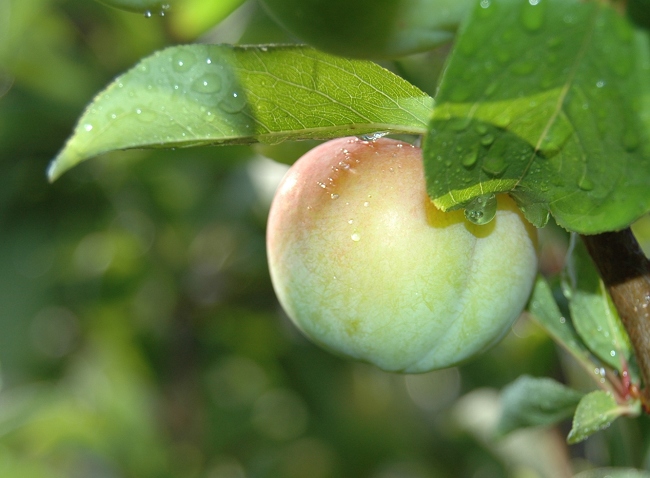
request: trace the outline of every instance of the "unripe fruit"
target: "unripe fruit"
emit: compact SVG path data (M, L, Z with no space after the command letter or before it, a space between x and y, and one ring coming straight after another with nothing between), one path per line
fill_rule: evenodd
M387 139L368 142L353 138L342 138L322 144L310 151L294 164L281 182L270 211L267 233L267 246L271 276L279 301L295 324L313 341L336 353L372 363L387 371L422 372L455 365L489 348L503 336L523 309L530 293L537 268L536 231L523 217L513 201L506 195L499 196L497 215L488 225L478 226L466 220L462 211L442 212L435 208L426 194L421 150L409 144Z

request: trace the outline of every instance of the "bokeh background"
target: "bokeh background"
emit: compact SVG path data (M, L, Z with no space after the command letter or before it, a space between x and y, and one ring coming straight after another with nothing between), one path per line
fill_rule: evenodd
M290 478L563 477L597 465L645 466L648 459L647 420L620 421L576 448L564 445L567 427L521 431L498 441L491 434L499 412L499 389L522 374L554 377L586 391L593 385L525 315L500 345L477 360L457 368L412 376L385 373L371 366L342 360L311 345L291 326L276 302L267 271L264 238L267 212L275 186L288 166L269 158L291 163L309 145L289 144L272 147L223 147L119 152L88 161L49 185L44 174L48 163L61 148L86 104L116 75L131 67L138 59L168 45L190 42L262 43L295 41L271 22L256 2L235 0L186 0L162 16L125 13L90 0L0 0L0 477L123 477ZM383 64L433 95L448 47ZM561 270L568 241L567 234L551 224L542 233L542 272L553 277ZM634 226L647 249L650 225L647 218Z

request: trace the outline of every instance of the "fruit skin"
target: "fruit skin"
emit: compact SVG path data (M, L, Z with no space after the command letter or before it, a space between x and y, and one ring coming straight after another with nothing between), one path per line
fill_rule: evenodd
M456 365L487 349L500 340L523 309L531 291L537 268L536 231L523 217L513 201L506 195L499 195L497 217L487 225L478 226L466 220L462 211L442 212L436 209L426 195L421 150L406 143L385 139L369 142L353 138L341 138L320 145L306 154L293 165L281 182L271 207L267 230L267 249L271 278L280 303L293 322L314 342L338 354L372 363L385 370L417 373Z

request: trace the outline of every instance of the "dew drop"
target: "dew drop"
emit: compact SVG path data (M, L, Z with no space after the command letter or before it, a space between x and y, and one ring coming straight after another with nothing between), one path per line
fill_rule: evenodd
M91 124L86 124L84 125L84 129L87 133L88 132L92 131L93 127L93 125Z
M581 190L586 191L590 191L593 189L594 185L592 181L585 175L578 181L578 186Z
M144 17L147 18L151 18L152 16L152 12L150 10L146 10L144 13Z
M189 70L196 64L196 58L193 53L185 49L181 49L173 55L172 62L173 69L178 72L181 73L187 72Z
M522 2L520 13L520 20L527 31L532 32L537 32L544 25L546 14L547 0L529 0L526 2Z
M192 89L197 92L203 94L211 94L216 93L220 91L222 86L222 80L220 76L216 74L208 73L197 78L192 84Z
M476 149L472 149L465 154L461 160L461 163L465 168L470 169L476 164L478 156L478 152Z
M330 195L331 199L335 200L339 198L339 195L335 193L333 193Z
M364 208L365 207L368 207L369 206L369 202L367 201L363 203Z
M492 134L487 134L483 136L480 141L483 146L489 146L493 143L495 138L494 137Z
M356 242L360 241L360 234L356 232L351 235L351 239Z
M478 123L475 127L476 132L480 135L485 135L488 131L488 126L482 123Z
M483 225L492 221L496 214L497 205L497 201L494 194L485 195L479 196L470 202L466 207L464 212L467 219L471 222L478 225Z
M352 225L354 221L352 220L354 219L350 219L346 222L348 222L348 224Z
M381 131L383 132L378 132L367 134L365 134L358 137L363 141L375 141L387 135L389 133L386 131Z
M234 114L241 112L244 108L246 104L246 101L243 95L235 91L233 91L220 101L219 105L221 109L227 113Z
M506 170L507 164L504 158L500 155L494 155L486 158L482 166L483 171L489 175L495 177L500 176Z

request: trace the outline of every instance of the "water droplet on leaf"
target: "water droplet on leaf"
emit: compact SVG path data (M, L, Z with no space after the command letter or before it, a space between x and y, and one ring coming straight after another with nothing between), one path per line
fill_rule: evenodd
M483 146L489 146L493 143L495 139L493 135L491 134L486 134L480 141Z
M579 188L584 191L590 191L593 189L594 185L592 181L585 175L583 175L583 177L579 180L578 185Z
M187 72L189 70L196 64L196 57L192 52L185 49L181 49L173 55L172 62L173 69L178 72L181 73Z
M201 76L195 80L192 84L192 89L198 93L207 94L211 94L216 93L221 90L222 84L222 80L220 76L216 74L209 73Z
M482 166L483 171L489 175L494 177L499 176L506 170L507 164L504 158L500 155L494 155L486 158Z
M469 151L465 154L461 160L461 164L466 168L469 169L475 165L477 161L478 157L478 152L475 147L473 149Z
M520 13L520 20L527 31L532 32L538 31L543 25L545 20L546 14L547 1L543 0L529 0L526 2L522 2Z
M497 202L495 194L485 195L479 196L470 202L465 208L465 217L471 222L478 225L483 225L489 223L496 216Z
M222 110L228 113L234 114L242 111L246 105L246 101L243 95L235 91L233 91L220 101L219 105Z

